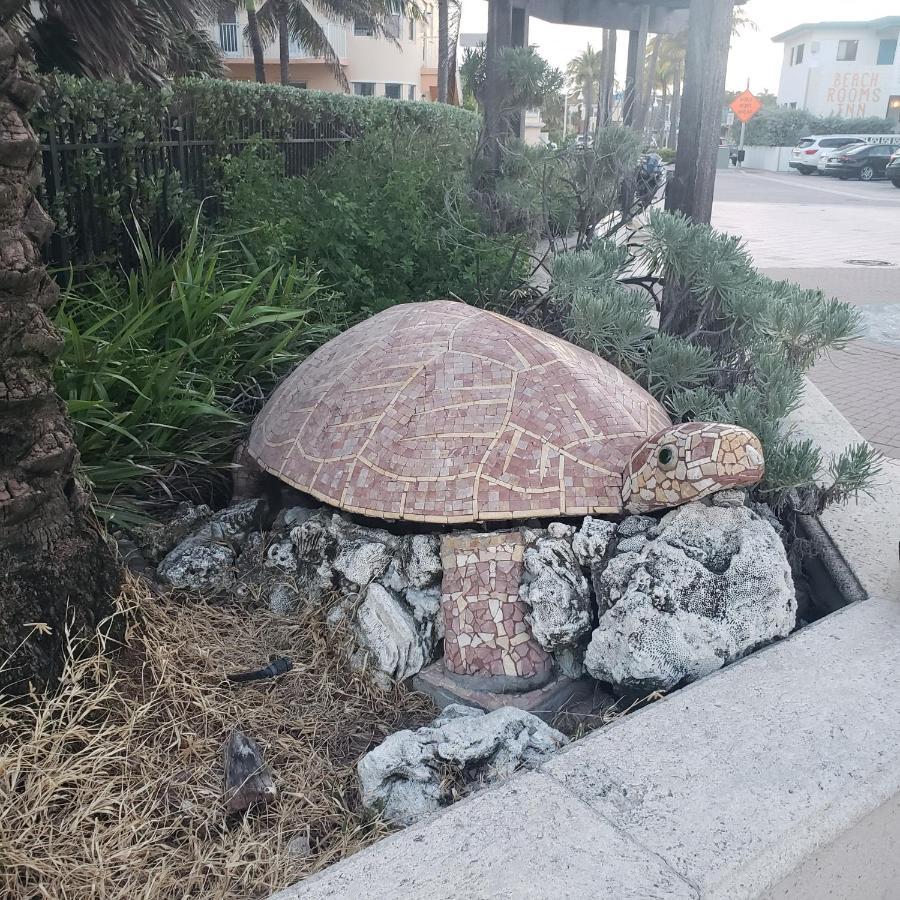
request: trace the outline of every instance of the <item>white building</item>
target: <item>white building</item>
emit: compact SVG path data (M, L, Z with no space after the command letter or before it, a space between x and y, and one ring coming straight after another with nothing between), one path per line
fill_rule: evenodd
M900 33L900 16L891 16L869 21L824 22L800 25L774 37L773 42L785 44L778 96L779 105L806 110L817 115L851 118L872 116L892 118L900 122L900 53L897 46Z
M426 0L424 21L394 15L390 23L397 42L375 35L369 22L361 19L341 21L331 20L311 7L339 59L352 93L412 100L435 99L437 91L437 15L435 5ZM244 34L247 22L246 11L236 9L234 2L222 2L216 20L209 27L211 36L221 49L228 77L240 80L254 80L253 58ZM330 64L301 45L291 41L289 52L290 83L295 86L328 91L343 91ZM263 49L267 82L278 82L280 78L278 43L276 39Z

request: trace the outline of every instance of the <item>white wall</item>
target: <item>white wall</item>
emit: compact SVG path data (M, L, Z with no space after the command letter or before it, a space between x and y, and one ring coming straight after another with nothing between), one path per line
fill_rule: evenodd
M787 172L792 171L788 164L792 148L788 147L748 146L744 148L746 152L744 164L745 168L759 169L776 172Z
M879 44L882 39L897 39L900 29L878 31L871 29L851 29L843 30L812 30L796 35L785 43L778 99L779 105L792 105L816 114L848 117L887 116L890 96L900 95L900 48L896 54L893 66L876 64ZM840 61L836 59L840 40L858 40L856 61ZM800 44L804 45L804 61L798 65L791 65L791 52Z

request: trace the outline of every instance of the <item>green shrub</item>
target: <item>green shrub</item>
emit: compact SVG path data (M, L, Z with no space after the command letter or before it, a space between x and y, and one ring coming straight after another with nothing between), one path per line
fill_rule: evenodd
M104 81L56 75L44 79L44 96L33 118L41 143L57 145L57 163L45 171L49 210L57 222L56 260L87 263L98 257L122 259L130 253L129 238L123 224L136 216L145 228L152 223L156 232L165 232L171 221L182 222L178 208L187 206L189 219L198 201L214 193L223 159L249 140L263 140L287 151L296 171L370 129L385 128L400 133L433 133L466 147L476 137L479 118L469 111L442 104L399 101L217 79L184 79L158 89L120 81ZM289 143L297 138L316 141L312 144ZM65 237L65 252L57 245Z
M764 109L748 122L745 137L746 144L754 146L795 146L802 137L813 134L889 134L895 131L897 123L887 119L874 117L862 118L848 118L817 116L804 110L781 107ZM732 132L733 141L739 138L740 124L736 122Z
M860 334L860 313L856 308L787 282L775 282L757 273L740 240L691 223L680 216L654 211L634 255L609 242L598 242L582 251L556 257L551 294L562 307L568 337L614 363L648 389L678 421L697 420L731 422L757 433L765 449L767 472L759 494L775 506L789 500L809 512L865 489L878 471L877 455L865 445L853 446L826 467L820 452L811 442L793 439L785 419L800 404L804 373L825 350L842 348ZM665 284L658 333L650 326L653 307L648 294L624 288L616 279L636 270L658 278Z
M376 129L340 151L301 180L278 177L278 162L261 157L254 147L227 163L222 188L226 209L219 226L228 234L239 234L253 256L270 260L309 259L322 273L323 280L341 294L353 315L363 315L402 302L453 296L474 303L508 288L522 275L525 258L516 236L488 236L467 189L465 148L447 132L413 130L402 132Z
M233 244L202 240L196 223L179 253L170 259L152 248L144 234L138 231L139 268L125 276L100 270L90 281L64 291L55 319L66 343L56 374L58 391L66 402L74 422L85 475L92 482L103 505L117 507L189 486L193 497L208 499L221 483L239 437L279 379L312 349L338 332L342 317L314 274L297 266L256 266Z

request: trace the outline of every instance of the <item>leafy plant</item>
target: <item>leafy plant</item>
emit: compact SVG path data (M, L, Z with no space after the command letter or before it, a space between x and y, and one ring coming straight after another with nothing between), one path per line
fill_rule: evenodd
M229 163L223 185L227 208L220 227L228 233L241 234L253 257L272 259L308 258L322 273L323 280L340 292L353 316L361 316L400 302L454 296L474 303L506 289L523 275L524 255L517 236L487 236L479 212L471 201L465 179L466 168L465 149L447 133L420 131L402 132L374 129L363 138L341 150L302 180L277 177L277 163L259 159L251 149Z
M292 154L293 172L305 168L369 130L383 128L401 134L441 134L441 139L467 147L477 134L478 118L473 113L443 104L398 101L216 79L183 79L163 87L147 87L124 81L99 81L55 74L44 78L44 94L33 121L43 144L51 145L56 164L46 166L47 205L67 243L72 261L85 264L97 259L129 259L131 247L125 224L137 217L146 231L153 224L153 234L164 232L181 208L188 210L189 219L202 199L216 193L223 163L251 141L261 142ZM295 143L297 136L313 140L308 146ZM215 205L206 204L207 215L216 216Z
M138 269L122 276L102 270L85 283L64 291L55 319L65 339L65 348L56 372L57 386L75 423L84 472L107 508L155 498L178 487L181 473L194 496L209 497L222 482L237 441L277 381L303 357L338 330L343 318L313 272L297 265L255 266L233 242L203 239L196 221L181 251L169 258L153 247L143 232L137 230Z
M758 434L766 453L766 477L758 492L775 507L787 502L798 511L813 512L867 489L880 465L877 454L865 445L854 446L826 466L820 451L810 441L793 439L785 420L800 404L804 373L825 350L842 348L861 333L861 317L857 308L787 282L776 282L757 273L741 241L673 214L654 212L631 253L610 242L596 242L586 250L556 256L550 293L561 309L568 337L615 363L647 388L677 420L723 421L741 425ZM635 293L633 282L662 282L664 286L658 333L650 326L653 306L647 293Z

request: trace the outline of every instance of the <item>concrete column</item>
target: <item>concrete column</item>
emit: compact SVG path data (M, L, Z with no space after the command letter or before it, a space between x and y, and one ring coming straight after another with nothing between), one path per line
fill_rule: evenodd
M629 31L626 83L623 107L623 118L624 124L637 126L636 117L640 117L638 110L643 94L644 67L649 26L650 6L642 6L639 26L638 30Z

